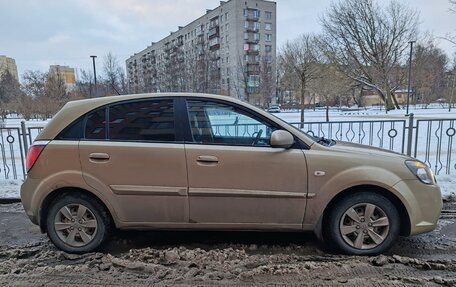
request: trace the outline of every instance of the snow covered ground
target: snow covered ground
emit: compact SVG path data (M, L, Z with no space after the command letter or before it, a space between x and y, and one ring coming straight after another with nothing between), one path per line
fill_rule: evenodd
M340 121L364 121L387 120L401 120L408 119L405 115L405 110L394 110L386 114L385 111L376 107L368 108L331 108L329 114L329 118L331 122ZM448 148L456 153L454 143L448 141L448 138L440 142L434 138L429 143L428 149L434 152L427 159L424 150L426 143L426 133L420 133L418 139L417 157L429 164L434 170L442 167L441 164L433 155L439 144L443 149L442 158L448 155ZM446 119L456 119L456 108L449 112L447 107L442 107L439 105L431 105L427 109L411 106L410 113L414 114L416 119L429 119L433 118ZM453 175L446 175L444 170L437 176L437 180L442 190L442 195L444 199L449 199L456 200L456 172L452 170ZM19 192L21 180L0 179L0 192L0 198L10 198L19 197ZM325 109L305 110L305 122L324 122L326 119L326 113ZM284 111L275 115L290 123L296 123L300 121L300 113L296 111ZM9 118L3 123L5 127L19 128L22 120L18 118ZM26 127L43 127L48 121L36 120L31 120L26 122ZM402 133L398 137L394 138L392 143L394 144L393 150L401 152L401 145L397 141L402 142ZM374 138L373 145L389 148L389 144L385 139L385 143L379 143L379 138ZM14 150L15 153L16 163L20 162L20 151ZM454 123L447 126L441 126L442 131L454 127ZM32 129L32 138L36 137L38 130ZM433 135L438 127L434 126L432 131ZM353 136L358 132L355 129ZM369 144L363 140L361 143ZM453 169L453 161L450 168ZM0 178L3 176L0 171ZM400 126L395 128L400 130ZM455 153L452 158L456 158Z

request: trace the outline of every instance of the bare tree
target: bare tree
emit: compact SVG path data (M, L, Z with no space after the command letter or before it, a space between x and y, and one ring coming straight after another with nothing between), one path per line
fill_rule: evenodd
M446 67L448 62L448 58L444 52L436 46L432 39L426 42L417 44L415 50L413 64L413 69L414 73L413 80L416 93L416 97L419 97L421 102L426 106L433 101L444 96L444 87Z
M0 117L5 118L9 111L11 107L11 103L21 94L20 85L19 83L7 69L0 77Z
M285 73L290 78L298 79L300 94L301 124L303 126L304 118L304 114L306 95L308 91L308 86L310 82L318 77L318 64L320 56L317 47L317 37L311 34L305 34L292 41L288 41L281 50L279 56L279 61L280 61Z
M31 71L29 70L24 72L23 77L23 89L25 93L29 96L34 98L37 97L41 97L45 96L46 90L45 91L45 86L47 78L47 74L39 71Z
M241 55L237 55L237 65L235 65L236 68L231 70L231 73L230 78L233 78L234 80L232 84L233 89L235 94L234 96L239 99L244 100L248 102L250 101L250 92L248 88L248 84L247 67L246 63L243 59Z
M263 105L271 103L274 93L276 89L276 78L274 72L274 63L265 58L260 62L259 75L259 83L260 87L259 91Z
M55 72L47 74L47 78L45 84L45 96L38 98L38 102L41 106L40 110L44 115L45 118L49 118L59 110L69 99L66 85L63 79L62 75L58 69Z
M18 112L25 116L23 117L34 115L41 115L42 118L46 118L50 117L58 111L69 99L69 97L66 86L61 75L58 70L52 73L43 73L39 71L25 71L23 78L23 83L22 88L26 98L22 97L18 98Z
M120 66L116 57L110 51L104 56L103 63L103 67L104 77L103 81L105 94L104 96L123 94L127 93L127 88L125 74L124 70Z
M94 89L93 84L94 81L92 73L86 70L80 69L78 80L76 82L75 89L79 94L85 98L90 98L94 97L93 92Z
M323 44L326 54L330 60L338 65L347 76L360 83L375 90L384 101L386 110L400 108L393 93L398 84L392 81L391 74L393 69L400 65L402 60L406 59L408 41L416 39L418 23L418 13L405 5L392 0L387 6L383 7L373 0L345 0L340 2L333 2L321 20L325 35Z
M323 103L326 107L326 121L329 122L329 107L337 104L335 103L340 103L344 99L350 98L351 86L351 80L344 75L336 66L329 64L319 64L318 76L315 80L311 82L310 86L310 90L313 91L314 95L319 97L320 103Z

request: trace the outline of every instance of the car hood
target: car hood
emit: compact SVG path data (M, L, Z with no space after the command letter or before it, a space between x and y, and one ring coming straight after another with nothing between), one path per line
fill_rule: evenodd
M331 150L351 153L356 154L361 154L371 156L384 156L396 158L400 158L405 160L413 158L406 155L396 152L376 147L348 142L340 141L336 141L335 145L329 147Z

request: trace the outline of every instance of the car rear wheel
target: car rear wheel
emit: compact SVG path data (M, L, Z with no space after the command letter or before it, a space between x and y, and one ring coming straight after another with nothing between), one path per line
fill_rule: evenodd
M70 195L66 194L55 199L50 206L46 221L47 232L50 239L57 248L69 253L83 253L93 251L99 247L106 238L108 234L110 223L109 217L104 206L97 201L83 194Z
M381 253L390 248L397 238L399 234L400 222L399 214L393 203L383 196L372 192L361 192L347 197L340 200L328 214L325 221L325 235L330 244L338 251L346 254L363 255L372 255Z

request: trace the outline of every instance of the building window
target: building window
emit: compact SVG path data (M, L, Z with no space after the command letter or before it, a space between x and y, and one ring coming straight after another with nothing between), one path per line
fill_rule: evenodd
M270 23L265 23L265 30L269 30L267 31L272 30L272 24Z
M248 15L248 9L244 9L243 13L244 11L244 17L247 17Z
M249 33L245 32L244 33L244 40L248 40L249 38Z
M259 41L260 39L260 33L256 33L252 34L254 35L254 40Z
M225 15L225 21L229 20L228 19L228 12L226 12Z
M246 21L244 23L244 28L248 29L247 28L249 27L249 23L250 22Z
M228 22L225 26L225 28L227 31L229 27L229 23Z
M272 46L270 45L266 45L265 47L265 51L268 52L272 52Z
M260 10L253 10L253 14L254 18L259 18L260 16Z
M272 20L272 12L266 11L265 14L266 19L270 20L271 18Z
M272 35L270 34L265 34L265 41L267 42L271 42L272 40Z

